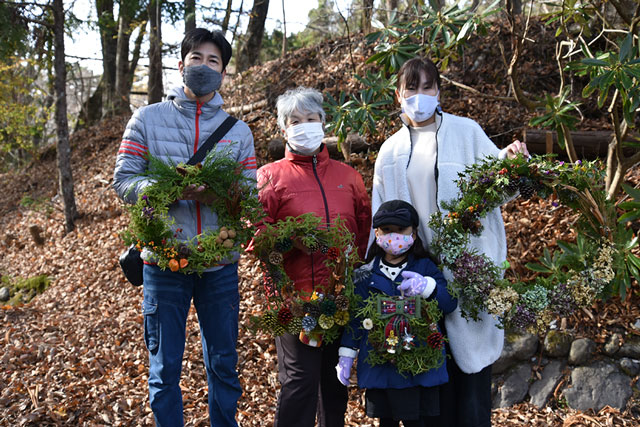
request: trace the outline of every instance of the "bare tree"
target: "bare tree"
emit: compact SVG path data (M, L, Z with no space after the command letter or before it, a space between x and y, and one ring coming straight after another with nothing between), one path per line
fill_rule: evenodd
M269 0L254 0L254 2L249 22L245 41L237 57L236 66L237 71L241 72L249 68L257 63L264 33L264 28L269 5Z
M184 0L184 11L185 29L185 33L191 30L196 28L196 0Z
M65 18L63 0L53 0L53 18L54 46L55 94L56 98L55 105L55 119L58 139L57 144L57 159L60 191L63 199L65 218L65 228L67 232L73 231L75 227L74 221L77 217L77 210L75 202L73 179L71 167L71 150L69 140L69 134L67 114L66 91L66 72L64 38L64 30Z
M391 21L392 15L394 11L398 10L399 4L399 0L385 0L386 13L387 19L387 23Z
M225 17L224 15L223 21L221 25L221 32L226 33L229 27L229 24L232 11L232 0L227 0L227 4L225 12Z
M284 0L282 0L282 4L283 22L283 36L282 47L282 51L281 55L284 57L286 53L287 49L287 37L286 22L285 7Z
M368 34L371 30L371 23L373 12L374 0L362 0L361 28L361 29L364 34Z
M518 15L522 14L522 1L520 0L506 0L506 9L512 13L514 15Z
M162 47L161 24L161 10L162 0L150 0L148 6L149 23L150 28L149 33L149 68L148 91L148 104L153 104L162 100L163 92L162 69Z

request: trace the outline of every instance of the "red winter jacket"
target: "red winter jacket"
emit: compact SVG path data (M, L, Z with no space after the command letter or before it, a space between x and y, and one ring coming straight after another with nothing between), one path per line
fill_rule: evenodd
M371 204L362 179L358 172L346 164L330 159L325 145L316 156L298 155L286 150L284 159L262 166L257 173L259 198L266 212L265 223L272 223L290 216L298 216L302 214L312 212L329 222L333 221L339 215L346 223L347 228L355 235L359 255L364 260L371 224ZM309 294L318 287L326 285L329 273L324 264L325 256L320 253L307 254L295 248L284 254L284 268L288 276L293 280L296 289Z

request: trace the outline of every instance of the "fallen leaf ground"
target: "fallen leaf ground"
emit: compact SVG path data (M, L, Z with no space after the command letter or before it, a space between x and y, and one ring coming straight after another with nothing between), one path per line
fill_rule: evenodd
M130 286L121 273L116 259L124 247L118 234L127 225L127 213L110 186L115 156L127 117L116 117L72 135L73 163L76 200L80 214L75 231L65 235L61 200L56 195L55 153L50 150L27 169L0 175L0 274L16 278L45 274L54 279L51 288L30 303L19 307L3 307L0 311L0 426L139 426L154 425L147 398L147 356L142 337L141 289ZM351 60L345 41L336 41L253 69L250 73L237 77L225 95L231 106L268 99L268 106L242 116L253 129L260 163L266 162L266 144L277 132L273 103L276 96L288 87L305 84L329 91L354 85L345 70ZM248 319L264 303L259 289L252 284L258 272L256 264L245 256L240 263L241 318L238 345L240 379L244 392L240 400L237 418L242 426L272 425L278 388L275 349L272 338L247 331ZM554 246L556 240L572 238L568 227L574 219L564 208L553 208L549 201L537 200L511 202L504 209L512 270L508 274L529 275L523 265L540 255L544 246ZM494 426L638 426L639 403L635 396L623 411L606 408L597 413L584 413L564 408L558 398L542 409L526 403L493 411ZM206 380L202 360L197 320L193 310L189 317L182 380L186 425L208 426ZM567 319L567 327L600 343L610 334L620 329L633 334L632 325L640 316L636 294L623 303L614 299ZM488 122L488 134L496 135L500 130L522 128L526 115L515 106L506 114L495 114ZM477 117L502 107L490 101L482 108L451 89L451 110ZM352 386L346 420L350 426L377 425L363 413L363 394ZM371 153L355 155L351 160L369 184L376 147L382 140L374 140ZM45 245L36 246L27 229L34 224L44 229ZM366 49L360 45L352 54L357 62L366 57ZM627 177L633 184L640 181L637 170ZM256 81L264 82L256 89ZM381 129L383 135L391 129Z

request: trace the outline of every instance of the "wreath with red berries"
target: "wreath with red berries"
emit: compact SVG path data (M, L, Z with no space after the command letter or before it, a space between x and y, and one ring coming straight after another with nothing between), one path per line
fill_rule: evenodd
M441 366L444 361L444 354L442 350L446 338L438 331L437 323L443 315L435 300L428 300L419 296L409 297L378 294L371 294L364 304L356 313L356 317L363 322L360 327L366 331L366 337L373 350L368 352L366 362L372 366L388 363L393 364L400 374L418 375Z
M123 239L128 245L134 244L140 251L147 247L152 253L153 259L160 268L183 273L201 273L207 268L232 257L245 248L242 243L250 240L255 230L252 225L265 216L257 197L256 181L242 174L243 166L229 157L225 151L207 157L203 164L191 165L167 163L153 156L148 155L149 165L143 176L154 182L142 191L137 202L129 207L130 215L130 223L128 229L123 232ZM217 214L219 227L215 230L209 229L190 239L181 238L182 230L175 226L173 217L169 213L170 206L182 197L183 190L187 185L205 186L213 195L213 202L210 208Z
M359 260L353 234L348 230L343 220L338 218L326 227L323 220L312 213L308 213L295 217L288 217L273 224L266 224L254 239L254 254L258 257L263 275L262 282L266 299L266 307L262 313L252 317L253 326L276 336L288 333L299 336L302 341L313 346L319 346L323 343L330 343L338 337L340 328L348 324L356 299L353 286L352 275L354 267ZM325 255L324 264L330 272L328 282L320 285L310 295L296 289L293 282L284 270L283 262L287 253L294 249L294 240L298 240L311 252Z

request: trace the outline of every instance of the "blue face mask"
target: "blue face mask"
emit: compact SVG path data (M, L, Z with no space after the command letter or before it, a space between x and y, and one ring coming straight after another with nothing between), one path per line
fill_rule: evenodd
M206 65L202 64L203 65L191 66L185 66L183 70L183 83L198 97L204 96L214 92L220 88L222 81L222 73L212 69Z

